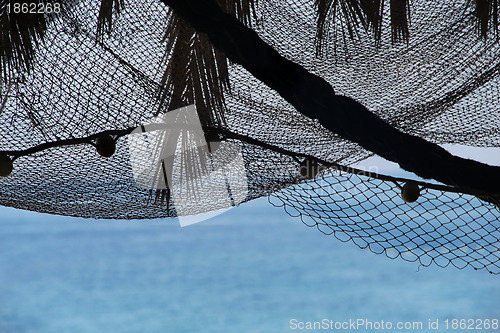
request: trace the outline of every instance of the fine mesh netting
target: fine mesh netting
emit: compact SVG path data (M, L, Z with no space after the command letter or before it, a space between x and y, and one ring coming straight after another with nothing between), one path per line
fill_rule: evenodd
M159 1L147 0L125 1L123 8L113 19L111 33L96 37L100 0L69 1L69 9L50 22L41 45L37 50L30 71L16 70L0 83L0 150L16 157L12 174L0 180L0 205L47 213L90 218L125 219L177 217L174 200L164 192L138 186L134 178L129 133L157 116L189 102L165 84L164 74L172 55L166 50L169 9ZM400 200L400 188L393 182L352 175L322 172L318 179L305 182L300 176L300 161L307 155L327 163L349 165L373 155L356 144L343 139L298 112L275 92L260 82L239 65L228 63L229 89L224 90L223 122L211 124L223 130L227 141L240 150L246 172L248 190L243 202L274 193L271 199L302 218L305 223L344 240L353 240L358 246L428 264L471 266L499 273L499 212L496 206L469 194L459 194L427 188L413 205ZM392 43L389 21L383 21L380 43L361 30L351 40L341 31L345 22L339 19L328 30L317 53L314 0L257 1L251 27L279 53L329 82L338 94L351 96L392 125L403 131L439 144L453 143L479 147L500 147L499 79L500 69L499 44L497 38L479 39L474 14L467 1L412 1L409 42ZM88 142L104 131L116 139L116 151L111 158L102 158ZM192 214L208 211L210 207L192 207ZM361 186L365 189L359 192L349 190ZM45 144L44 149L26 150Z

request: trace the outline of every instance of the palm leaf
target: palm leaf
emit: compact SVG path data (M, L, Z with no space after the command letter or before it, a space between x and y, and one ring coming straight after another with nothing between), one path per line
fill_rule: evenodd
M336 34L336 23L339 18L342 21L341 26L346 28L348 36L352 39L354 38L360 26L366 29L367 27L367 22L362 3L364 1L356 0L316 0L315 5L317 12L316 46L316 53L320 55L327 39L328 31L333 28Z
M112 19L114 14L118 14L124 6L124 0L101 0L100 8L98 17L97 32L98 36L101 36L105 32L110 32L112 28Z
M257 4L257 0L218 0L218 3L221 8L225 9L226 13L230 14L236 17L243 23L248 26L251 26L251 18L252 14L255 14L255 7Z
M402 41L407 41L409 37L409 19L410 17L409 0L390 0L391 25L392 37L393 42Z
M384 0L315 0L315 6L317 13L316 52L320 54L328 36L328 30L332 29L336 32L337 26L345 27L344 34L353 40L356 36L360 28L364 30L371 29L375 39L378 43L381 38ZM390 5L392 40L395 42L408 39L409 35L409 19L410 15L409 4L409 0L390 0ZM337 24L338 19L341 23Z
M384 0L361 0L360 4L366 17L367 22L372 31L376 41L379 42L381 38L383 11Z
M11 74L14 69L20 71L30 71L36 49L43 40L43 37L46 30L49 17L48 15L27 13L17 13L13 10L8 10L13 8L14 3L22 4L39 3L43 1L18 1L14 2L7 0L0 0L0 72L5 79Z
M494 29L495 33L498 33L499 17L498 7L499 5L498 0L472 0L468 2L468 6L474 6L474 14L477 18L477 28L479 33L482 38L486 38L490 27L490 23L492 24Z
M172 50L169 56L165 72L162 79L162 83L166 88L160 97L162 101L168 97L166 92L190 104L195 103L202 123L223 123L222 112L215 112L224 110L223 95L224 91L229 88L229 83L227 63L224 55L212 48L206 36L195 33L194 29L176 16L171 15L168 23L166 36L168 49ZM169 106L174 109L180 107L172 100Z
M225 124L224 115L225 108L224 93L230 90L228 63L225 55L220 51L212 47L206 35L197 33L191 26L171 12L168 17L165 38L167 42L166 53L164 57L166 68L162 78L162 83L166 88L159 97L162 102L170 96L181 99L185 103L195 103L202 124ZM245 24L251 25L251 16L255 9L256 0L219 0L218 4L228 13L234 15ZM174 109L181 106L170 100L170 108Z

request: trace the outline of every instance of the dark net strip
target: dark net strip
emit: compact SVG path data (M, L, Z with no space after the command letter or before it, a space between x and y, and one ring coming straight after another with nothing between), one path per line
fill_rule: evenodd
M433 263L441 267L452 265L458 268L470 266L476 269L484 269L493 274L500 274L500 228L498 206L479 199L472 194L466 194L448 186L419 182L422 189L419 199L414 203L405 203L401 197L401 188L407 180L360 170L325 161L300 153L296 153L226 130L205 128L212 131L216 130L228 140L235 140L241 144L249 180L249 193L246 201L269 194L269 201L276 206L282 206L289 215L300 218L307 226L316 228L326 235L332 234L341 241L351 241L361 248L367 248L376 253L384 253L391 258L400 257L408 261L419 261L421 265L428 266ZM105 208L99 211L97 202L105 203L111 198L121 198L113 213L118 218L143 218L154 212L162 217L176 216L175 202L153 199L151 192L133 185L133 181L96 185L94 190L87 196L78 195L83 182L75 180L54 185L54 191L64 192L65 200L50 201L46 198L62 197L47 187L45 199L36 196L36 183L18 184L8 189L14 194L5 205L57 214L61 211L73 211L75 216L105 218L111 213ZM9 153L33 165L39 157L55 156L72 147L78 147L87 157L86 167L80 168L82 178L94 168L100 167L105 173L113 171L93 156L90 145L81 145L90 142L102 133L98 133L91 136L47 143L26 150ZM305 181L299 177L299 163L303 158L314 159L329 167L321 172L315 180ZM268 160L281 162L281 168L272 168L270 164L256 166L253 154L267 154ZM120 137L130 134L133 128L123 130L102 132ZM63 178L65 170L62 164L55 177ZM269 177L256 177L267 166L265 174ZM123 140L118 140L118 150L123 150ZM46 169L57 170L54 166L43 165ZM72 162L70 158L67 167L72 168ZM110 161L110 167L117 162ZM121 169L127 169L126 162ZM135 196L126 193L136 192ZM85 157L79 156L80 161Z

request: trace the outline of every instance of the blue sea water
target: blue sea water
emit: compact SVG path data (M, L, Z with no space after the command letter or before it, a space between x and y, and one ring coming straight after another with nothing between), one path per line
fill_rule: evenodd
M500 276L492 276L485 271L461 270L453 268L419 268L417 264L373 254L350 243L343 243L304 225L299 220L290 218L280 209L268 205L266 200L256 200L210 220L181 229L176 220L136 221L98 221L45 215L5 208L0 209L0 333L91 332L215 332L268 332L335 331L331 330L301 330L290 324L291 320L307 323L325 319L341 322L364 319L374 322L423 322L423 329L393 330L358 328L349 332L463 332L467 330L445 330L445 320L460 319L500 319ZM439 320L439 330L428 330L428 320Z

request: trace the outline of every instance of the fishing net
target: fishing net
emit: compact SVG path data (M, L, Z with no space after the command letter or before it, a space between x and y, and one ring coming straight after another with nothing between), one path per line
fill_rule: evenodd
M435 264L444 268L450 264L461 269L469 265L476 269L486 268L490 272L498 274L500 261L499 242L500 232L498 220L499 213L493 205L489 206L479 199L469 195L444 191L438 189L424 188L418 201L412 204L405 203L401 198L401 187L405 185L405 181L385 181L360 175L334 171L323 174L316 179L305 184L294 185L272 194L269 199L273 205L284 208L289 215L300 218L308 227L315 227L324 234L331 235L344 242L351 241L361 248L367 248L376 253L384 253L391 258L400 257L408 261L418 261L423 267Z
M169 111L190 104L165 85L164 76L170 55L165 56L167 23L170 10L158 0L125 1L121 12L114 17L110 33L96 36L100 2L95 0L68 1L70 9L50 21L41 46L37 49L30 71L15 70L0 82L0 150L15 158L12 175L0 179L0 205L60 215L110 219L143 219L173 217L180 215L166 184L148 188L140 184L134 171L142 158L135 153L133 132ZM422 182L420 197L416 203L406 203L399 197L404 180L350 172L344 168L373 154L329 131L316 121L300 114L275 92L257 80L238 64L228 63L229 89L224 91L223 119L208 126L227 147L225 155L237 154L241 159L246 178L245 196L236 202L229 189L230 206L271 195L270 200L321 231L389 256L420 261L421 265L438 264L484 268L493 273L499 273L499 212L496 206L471 194L455 193L451 189ZM382 21L381 40L377 43L371 35L360 30L352 39L345 36L342 18L334 22L321 42L321 53L317 47L314 0L293 0L289 1L258 1L251 21L252 28L270 45L287 58L328 81L339 94L353 97L387 122L403 131L439 144L452 143L478 147L500 147L499 78L500 71L499 44L496 38L479 39L473 9L465 1L411 1L412 15L408 42L393 43L389 22ZM210 198L211 202L184 207L183 215L199 214L225 206L209 188L200 194ZM116 152L109 158L99 157L93 144L102 133L116 139ZM300 175L301 162L308 158L326 167L315 180L306 180ZM226 173L218 173L212 181L232 185ZM207 160L213 161L214 155L204 150Z

